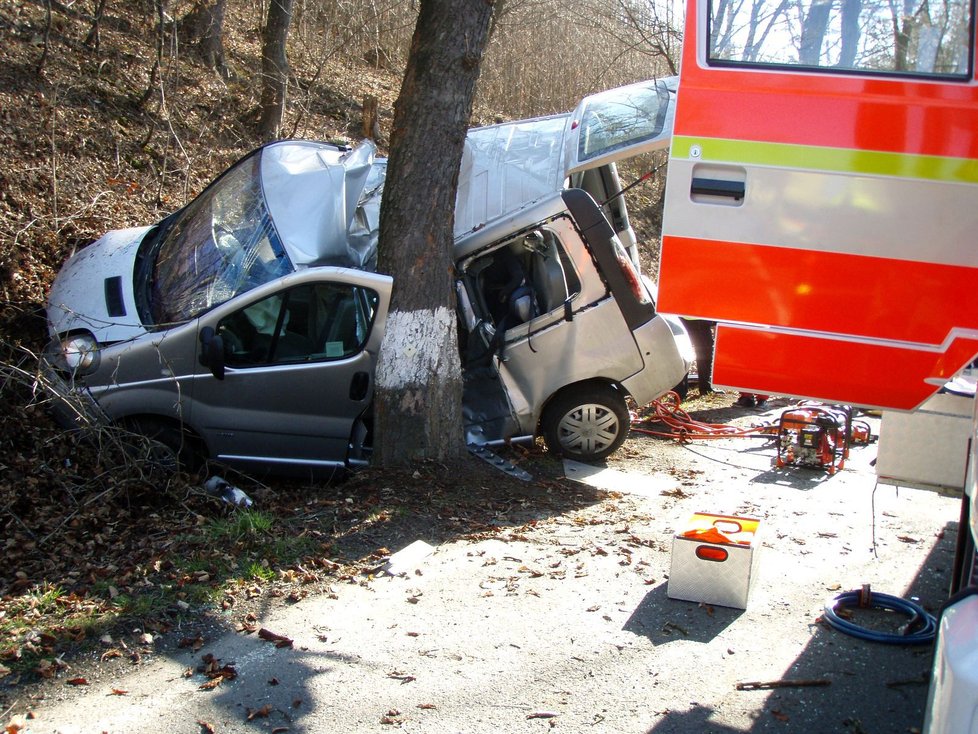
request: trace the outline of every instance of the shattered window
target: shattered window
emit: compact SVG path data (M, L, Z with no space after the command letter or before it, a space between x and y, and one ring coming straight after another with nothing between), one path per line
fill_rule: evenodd
M180 213L163 236L153 264L149 292L152 321L160 326L184 322L239 294L291 272L293 267L279 242L266 208L259 176L260 154L247 157L221 177Z

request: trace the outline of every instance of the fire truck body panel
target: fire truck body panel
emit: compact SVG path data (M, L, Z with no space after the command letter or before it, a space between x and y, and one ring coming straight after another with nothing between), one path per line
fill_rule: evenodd
M890 409L913 410L975 360L978 347L978 85L975 75L975 7L969 0L949 0L941 6L908 0L900 6L869 0L857 3L689 0L667 183L660 268L659 306L663 311L718 321L714 383L746 390ZM975 660L974 595L946 616L941 625L924 730L929 734L957 732L978 722L977 688L971 669ZM955 564L974 594L978 564L978 420L976 416L962 509L961 538Z
M707 2L690 4L667 185L660 273L660 307L665 311L719 321L714 381L727 386L888 408L913 409L978 354L978 206L978 88L971 73L897 75L792 65L707 60ZM887 385L877 385L884 369Z

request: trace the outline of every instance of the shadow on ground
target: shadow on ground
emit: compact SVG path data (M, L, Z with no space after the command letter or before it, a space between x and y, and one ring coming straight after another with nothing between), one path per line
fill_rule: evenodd
M667 712L647 733L652 734L771 734L829 732L856 734L920 731L924 716L933 652L933 645L899 645L868 641L845 634L822 622L815 627L813 638L779 680L806 683L796 687L774 687L738 692L745 697L761 698L752 703L759 713L750 729L732 728L715 722L713 709L698 704L683 712ZM935 615L947 594L958 524L947 523L910 586L902 592L903 598L914 599ZM673 620L683 612L664 604L664 586L651 591L629 621L627 628L648 635L658 645L672 637ZM695 635L684 638L707 643L741 613L717 607L714 617L699 616ZM908 618L898 613L887 613L871 623L866 616L853 618L858 624L895 632ZM916 722L916 727L907 728L905 722Z

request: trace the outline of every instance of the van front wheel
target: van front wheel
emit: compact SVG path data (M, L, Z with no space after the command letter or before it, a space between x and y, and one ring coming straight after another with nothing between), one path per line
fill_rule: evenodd
M542 432L549 450L570 459L586 462L598 462L604 460L623 443L628 434L630 426L629 412L623 395L609 386L591 386L570 390L555 397L545 410L541 422Z

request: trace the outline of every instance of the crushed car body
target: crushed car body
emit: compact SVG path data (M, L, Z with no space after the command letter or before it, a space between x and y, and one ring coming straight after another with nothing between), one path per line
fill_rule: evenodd
M259 148L228 169L188 205L154 226L110 232L69 259L52 286L47 307L51 342L44 359L70 399L83 401L99 420L120 423L155 438L181 455L190 451L231 464L279 468L354 465L369 462L372 433L373 370L383 336L393 279L375 271L379 214L386 164L368 140L352 148L313 141L279 141ZM542 435L551 449L585 462L603 459L621 444L630 428L626 397L644 405L683 381L693 355L681 324L656 312L651 285L640 273L614 160L668 144L675 84L660 80L618 90L626 102L585 100L575 113L471 130L463 157L457 206L454 250L467 442L478 445ZM642 122L631 148L624 144L622 108L635 113L637 95L645 101ZM80 410L60 411L72 423Z

